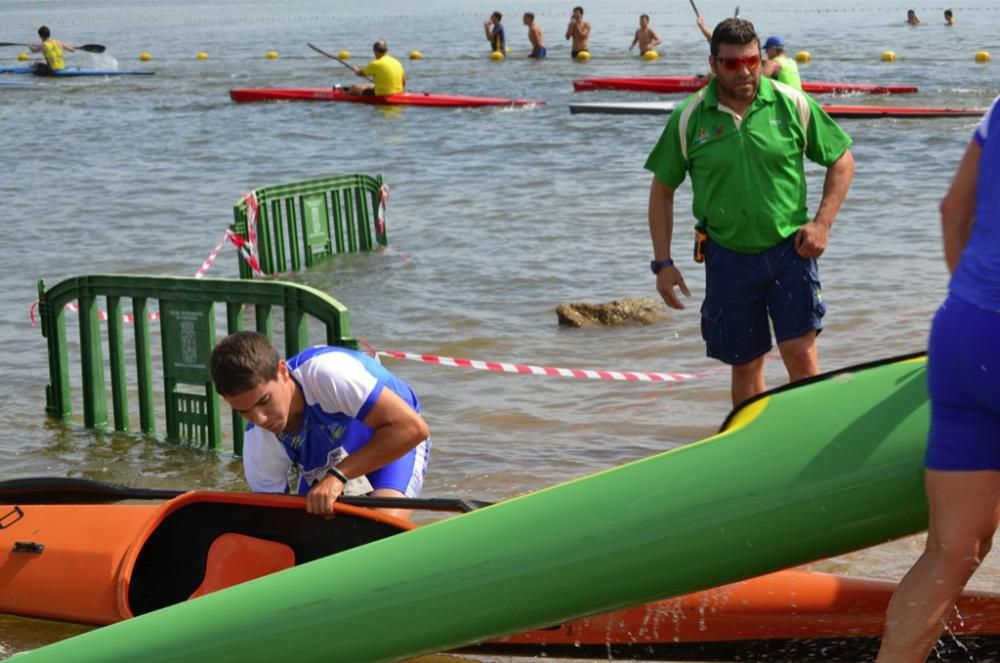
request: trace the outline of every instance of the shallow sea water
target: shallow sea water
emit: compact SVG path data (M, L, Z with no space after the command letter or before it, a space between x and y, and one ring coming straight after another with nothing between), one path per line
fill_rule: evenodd
M649 175L641 166L663 127L663 117L571 116L566 105L575 100L650 100L651 94L573 93L571 80L583 76L688 75L706 70L707 49L686 2L653 8L632 0L585 5L594 27L591 63L572 63L562 33L572 5L545 0L523 7L497 7L480 2L387 0L383 3L238 0L163 3L66 0L11 0L3 5L6 40L31 40L42 22L67 42L108 44L105 56L71 55L72 65L154 69L156 76L40 81L32 89L0 88L0 145L8 170L0 180L0 246L7 261L0 273L1 479L65 474L143 486L244 488L239 459L47 422L44 415L45 344L27 317L38 277L50 284L85 273L192 275L222 235L237 199L251 188L341 173L382 173L392 191L387 217L391 245L384 252L346 257L289 278L327 290L350 308L354 334L381 350L572 368L706 373L673 386L502 374L386 359L420 394L436 443L424 495L503 499L701 439L715 431L728 411L728 375L705 357L697 312L705 280L687 255L690 195L686 186L677 194L679 263L694 294L684 312L666 312L658 324L611 329L565 329L555 324L559 303L654 295L646 214ZM824 369L832 369L922 349L931 315L946 289L936 210L976 120L846 120L859 170L820 267L829 311L819 345ZM873 9L859 0L797 4L759 0L740 7L762 34L782 33L791 51L810 50L814 63L802 68L804 79L917 84L921 94L905 98L841 98L838 102L985 107L1000 90L998 66L974 64L976 50L998 52L998 7L982 0L955 7L959 25L946 30L935 7L915 7L925 24L914 29L903 24L907 6L894 1ZM405 62L411 90L542 99L546 105L521 109L380 109L342 104L234 105L226 93L233 87L311 87L353 82L349 71L305 47L309 41L333 52L348 48L359 63L380 36L397 56L420 49L425 59ZM898 580L921 550L918 536L815 564L814 569ZM0 616L0 654L10 654L74 635L81 627ZM639 13L648 12L665 43L658 62L644 62L626 52ZM504 63L489 62L480 24L496 8L504 11L511 54ZM531 63L519 13L533 10L547 37L550 59ZM704 0L697 4L711 24L732 13L733 4ZM973 584L996 589L1000 565L991 557ZM209 275L236 276L235 255L227 249ZM810 165L811 206L814 210L824 171ZM779 361L768 363L770 385L784 381ZM17 48L7 48L0 64L16 64ZM897 53L896 63L880 62L884 49Z

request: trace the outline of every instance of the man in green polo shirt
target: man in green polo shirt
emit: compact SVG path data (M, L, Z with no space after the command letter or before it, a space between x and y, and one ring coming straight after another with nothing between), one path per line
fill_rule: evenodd
M653 172L648 214L654 257L651 265L660 295L671 308L685 308L674 289L691 296L680 272L671 258L674 192L690 172L696 228L707 235L705 300L701 312L701 325L708 355L731 365L733 406L765 390L763 358L772 348L769 320L791 382L819 373L816 339L825 312L816 261L827 246L829 232L848 190L855 169L848 136L810 97L788 86L762 77L760 43L751 22L733 18L721 22L713 32L709 62L714 80L677 106L644 167ZM822 198L814 218L809 216L803 158L827 167Z

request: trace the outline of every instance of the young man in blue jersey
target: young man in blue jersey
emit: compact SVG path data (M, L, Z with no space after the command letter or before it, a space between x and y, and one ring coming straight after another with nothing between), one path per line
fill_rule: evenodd
M254 492L289 493L288 474L294 465L300 476L297 493L305 495L307 512L332 517L334 502L343 494L368 493L383 497L416 497L421 489L430 450L429 430L420 413L419 400L410 386L363 353L335 346L314 346L285 361L262 333L249 331L232 334L218 343L211 354L211 371L214 384L227 403L248 421L243 458L246 480ZM382 509L395 517L409 518L409 509Z

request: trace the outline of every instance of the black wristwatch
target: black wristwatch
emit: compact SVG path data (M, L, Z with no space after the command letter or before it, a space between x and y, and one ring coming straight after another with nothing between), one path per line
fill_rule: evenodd
M652 260L650 263L650 268L653 273L657 274L663 269L674 265L674 261L668 257L667 259L660 261Z
M344 485L346 486L349 480L345 474L340 470L336 467L332 467L327 470L327 475L335 477L338 480Z

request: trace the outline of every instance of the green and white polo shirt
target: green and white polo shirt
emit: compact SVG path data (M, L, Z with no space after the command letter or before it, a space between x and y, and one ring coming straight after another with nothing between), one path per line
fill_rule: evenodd
M703 89L681 102L671 115L661 137L644 165L663 185L676 189L690 171L693 193L693 212L698 226L705 229L713 241L731 250L747 253L757 253L777 245L809 220L803 156L827 168L836 162L851 145L851 139L807 94L766 78L761 78L758 93L741 120L725 106L720 106L714 79Z

